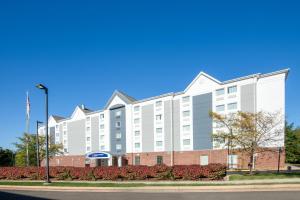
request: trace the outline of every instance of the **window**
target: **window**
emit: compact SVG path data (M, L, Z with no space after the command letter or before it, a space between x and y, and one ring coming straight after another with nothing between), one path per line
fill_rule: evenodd
M134 124L137 124L141 121L139 120L141 119L137 118L135 119L134 120Z
M140 136L140 131L135 131L135 136Z
M229 155L228 160L229 168L237 168L238 166L237 167L238 163L238 156L236 155Z
M163 156L157 156L156 161L157 164L159 165L163 164Z
M203 166L208 165L208 156L206 155L202 155L204 156L200 156L200 165Z
M92 119L89 117L87 117L86 120L89 121Z
M190 125L184 125L183 128L184 133L185 132L189 132L190 130Z
M122 133L118 132L116 134L116 139L120 139L122 135L120 134Z
M134 109L135 112L138 112L140 110L140 106L135 106Z
M90 127L87 127L86 130L88 133L90 131Z
M190 97L188 96L184 97L182 97L182 102L185 103L190 101Z
M57 124L56 127L57 131L59 128L59 126Z
M140 148L140 143L135 143L135 148L138 149Z
M64 121L63 126L66 127L66 122L65 123Z
M135 166L136 165L140 165L140 156L135 156L134 161Z
M231 94L237 92L237 86L230 86L232 87L228 87L228 94Z
M183 111L183 117L189 117L190 115L190 111Z
M90 141L91 139L92 138L88 137L87 136L86 141Z
M66 144L68 142L65 140L63 140L63 143Z
M104 141L105 136L104 135L100 135L100 140L103 141Z
M56 137L59 137L59 132L56 132Z
M160 114L161 115L156 115L156 121L161 121L162 119L162 115Z
M162 128L156 128L156 133L161 134L162 132Z
M225 91L223 87L222 89L220 89L216 90L216 96L224 95Z
M156 107L158 107L162 106L162 101L157 101L156 103Z
M88 151L92 150L91 149L89 146L85 149Z
M190 145L190 139L184 139L183 141L183 145L186 146Z
M115 113L115 117L120 118L121 114L121 111L116 111Z
M120 144L116 144L116 150L121 150L122 149L122 145Z
M63 131L63 135L66 136L67 134L67 132L65 131Z
M229 110L233 110L237 109L237 103L231 103L227 105L228 109Z
M225 105L217 105L216 107L216 111L219 112L225 111Z
M101 151L104 151L105 150L105 146L103 145L101 145L100 148Z
M121 127L121 122L116 122L116 124L115 124L117 128Z
M158 147L162 147L163 146L163 142L161 141L156 141L156 146Z
M67 153L68 152L67 148L64 148L64 153Z
M100 114L100 119L104 119L104 114Z
M104 124L101 124L100 127L100 129L104 129Z

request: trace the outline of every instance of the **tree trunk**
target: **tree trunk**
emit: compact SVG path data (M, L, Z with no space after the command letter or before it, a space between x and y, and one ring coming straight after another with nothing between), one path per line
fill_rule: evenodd
M253 175L253 155L250 155L249 169L249 174L252 175Z

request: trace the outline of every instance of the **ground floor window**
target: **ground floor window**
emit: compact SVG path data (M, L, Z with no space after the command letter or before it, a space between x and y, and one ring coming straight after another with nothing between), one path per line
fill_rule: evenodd
M208 165L209 161L208 163L208 155L203 155L201 156L200 157L200 165L203 166L204 166Z
M140 165L140 156L135 156L134 161L135 166L136 165Z
M232 155L234 154L230 155L229 154L228 161L229 168L234 169L236 169L238 166L238 155Z
M157 164L159 165L163 164L163 156L157 156L156 161Z

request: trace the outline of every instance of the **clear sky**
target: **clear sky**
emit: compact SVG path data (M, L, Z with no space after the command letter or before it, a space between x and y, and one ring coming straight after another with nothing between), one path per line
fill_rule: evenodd
M222 81L259 72L265 73L289 67L291 71L287 81L287 94L286 104L288 121L300 125L299 113L300 61L300 4L295 1L200 1L162 1L129 1L104 0L92 1L11 1L0 1L0 146L9 147L25 131L25 93L29 90L31 101L31 131L35 132L35 120L44 120L43 94L33 86L40 81L48 86L50 91L50 113L67 117L71 115L76 105L84 104L91 109L101 109L116 88L138 99L170 92L182 91L201 70Z

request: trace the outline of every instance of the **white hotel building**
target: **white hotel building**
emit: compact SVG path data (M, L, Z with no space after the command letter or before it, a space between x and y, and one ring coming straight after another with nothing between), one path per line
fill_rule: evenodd
M285 115L285 84L289 69L263 74L259 73L222 82L201 71L183 92L170 93L144 99L137 100L119 91L115 91L102 110L92 111L83 106L77 106L69 119L52 115L49 119L49 132L52 143L63 144L63 155L52 158L50 165L69 166L84 166L89 165L93 166L114 165L153 165L163 163L167 165L192 164L227 163L228 157L226 147L216 141L211 140L214 129L213 122L209 115L209 111L225 113L240 111L254 112L261 111L276 112L280 111L283 116ZM271 153L267 154L257 155L257 168L276 168L277 154ZM240 168L245 168L249 161L243 155L229 155L233 160L233 167ZM268 146L273 148L284 147L284 131L282 133L280 142ZM85 156L91 153L95 153L101 157L89 159ZM40 127L39 132L44 134L44 127Z

